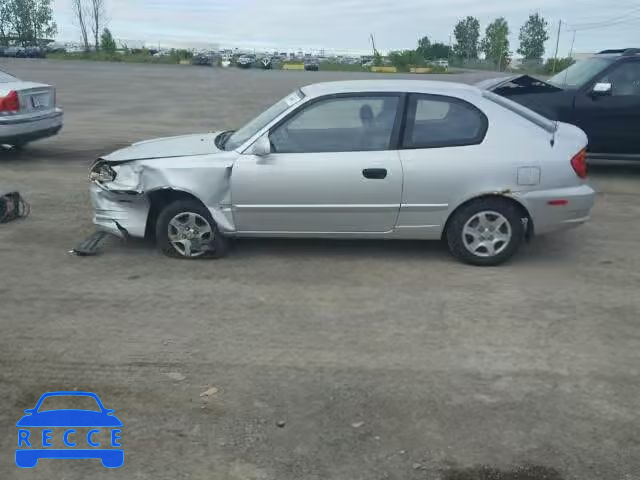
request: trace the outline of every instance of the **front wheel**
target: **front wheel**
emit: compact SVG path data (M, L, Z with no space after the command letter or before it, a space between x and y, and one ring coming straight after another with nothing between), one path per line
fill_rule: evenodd
M497 266L509 260L518 250L525 236L525 230L522 212L512 202L498 198L483 198L472 202L464 206L456 212L449 223L446 233L447 241L450 251L454 256L467 263L480 266Z
M206 258L219 258L226 255L228 248L228 240L219 231L210 213L204 206L193 200L179 200L170 204L161 211L156 224L156 237L158 248L167 256L187 259Z

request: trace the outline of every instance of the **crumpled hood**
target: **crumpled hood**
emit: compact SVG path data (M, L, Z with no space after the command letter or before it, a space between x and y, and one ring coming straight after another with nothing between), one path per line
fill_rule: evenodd
M507 83L517 77L517 75L506 76L496 77L488 79L483 80L479 82L475 83L475 86L481 89L491 91L495 88L503 84Z
M108 155L102 157L102 160L115 163L125 162L135 160L177 157L212 154L220 151L215 145L215 139L221 132L198 134L193 134L149 140L135 143L128 147L116 151Z
M476 83L475 86L481 89L488 90L502 96L509 97L517 95L562 92L561 88L529 75L513 75L511 76L501 77L489 79Z

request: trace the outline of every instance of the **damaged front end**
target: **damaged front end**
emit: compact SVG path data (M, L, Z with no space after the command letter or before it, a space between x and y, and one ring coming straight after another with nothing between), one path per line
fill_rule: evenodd
M95 162L90 171L90 194L94 212L93 220L98 232L115 236L122 239L145 238L158 213L173 201L186 198L195 199L209 210L219 229L224 232L232 232L234 228L231 210L230 179L235 154L218 150L214 145L213 139L206 136L193 136L189 139L196 148L189 149L184 137L175 137L182 150L191 153L185 156L166 156L167 149L176 151L166 139L159 140L157 145L147 142L137 144L104 157ZM75 253L87 255L96 253L105 236L96 234L75 249Z
M90 189L91 199L94 211L93 221L99 230L124 239L131 237L143 238L145 234L147 221L151 205L149 198L145 193L142 183L142 166L135 163L112 165L103 160L98 160L91 170L89 178L91 182Z

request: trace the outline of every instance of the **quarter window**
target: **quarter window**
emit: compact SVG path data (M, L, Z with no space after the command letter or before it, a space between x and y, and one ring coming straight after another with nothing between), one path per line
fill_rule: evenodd
M337 97L318 101L306 107L272 131L270 137L272 147L276 153L352 152L357 151L376 151L389 149L396 120L399 96L372 96Z
M483 141L487 128L487 119L476 107L462 100L449 97L426 95L412 95L410 99L403 143L403 147L409 149L432 148L471 145L478 144Z

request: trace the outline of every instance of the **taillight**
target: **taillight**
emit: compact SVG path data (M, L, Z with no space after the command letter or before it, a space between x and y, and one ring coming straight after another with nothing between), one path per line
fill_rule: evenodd
M11 91L4 97L0 97L0 112L5 113L17 113L20 109L20 104L18 95L16 91Z
M571 164L574 170L578 177L583 179L587 177L587 170L588 170L587 166L586 157L586 148L577 153L571 160Z

